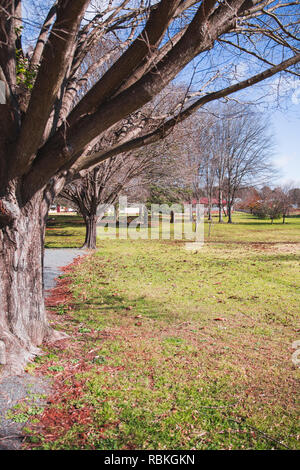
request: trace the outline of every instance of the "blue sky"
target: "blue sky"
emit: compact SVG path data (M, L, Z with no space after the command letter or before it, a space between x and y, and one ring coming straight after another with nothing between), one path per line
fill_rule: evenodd
M281 175L279 179L279 183L285 183L290 181L294 182L300 188L300 99L298 104L290 104L289 109L285 111L275 111L272 116L272 122L276 143L274 158L274 162Z
M274 137L274 148L272 158L275 166L278 171L278 175L271 183L272 186L292 183L296 187L300 187L300 79L294 75L283 73L275 76L247 89L231 95L230 99L235 99L242 103L252 103L258 112L266 116L269 120L271 133ZM212 91L247 78L253 75L257 65L245 55L240 55L234 68L227 73L228 84L217 82L205 91ZM205 73L201 75L201 70L209 70L208 75L213 70L211 58L205 58L199 68L200 85L202 77L205 84ZM188 83L188 80L192 72L192 64L189 64L177 77L178 82ZM220 57L226 66L227 55L224 52Z

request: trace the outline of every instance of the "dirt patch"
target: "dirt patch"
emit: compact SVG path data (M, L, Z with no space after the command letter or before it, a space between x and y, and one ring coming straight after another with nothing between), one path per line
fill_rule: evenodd
M296 253L300 252L300 242L288 242L284 243L280 242L255 242L233 241L226 241L226 244L245 247L246 249L262 251L268 252L287 253ZM217 244L222 244L225 242L213 241L206 241L206 243Z
M285 253L295 253L295 254L300 252L300 243L289 243L285 244L278 244L275 246L275 250L278 252Z
M295 254L300 252L300 243L273 243L269 242L271 243L255 243L249 244L252 250L253 249L269 252L283 253L290 254Z

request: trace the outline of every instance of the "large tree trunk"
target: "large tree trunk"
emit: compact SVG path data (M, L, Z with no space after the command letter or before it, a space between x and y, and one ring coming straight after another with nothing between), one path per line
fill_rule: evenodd
M231 203L228 203L227 207L228 223L232 223L232 208Z
M223 206L222 201L223 203L223 196L222 191L223 190L219 189L218 196L219 213L219 223L223 223Z
M173 210L171 211L170 212L170 223L173 224L174 224L175 220L175 214Z
M43 293L43 254L45 219L47 214L46 202L42 200L42 195L37 195L26 207L20 208L16 198L11 195L13 191L8 191L9 196L0 198L0 270L1 274L0 283L0 354L1 372L8 373L20 373L28 361L40 352L38 348L45 338L54 339L56 334L49 326L45 311ZM59 335L55 338L59 340Z
M85 215L84 217L86 228L86 233L84 245L83 244L82 248L91 249L96 249L96 245L97 225L97 216L93 215L91 216Z
M211 202L211 198L209 195L208 200L208 220L211 221L212 219L211 209L212 205Z

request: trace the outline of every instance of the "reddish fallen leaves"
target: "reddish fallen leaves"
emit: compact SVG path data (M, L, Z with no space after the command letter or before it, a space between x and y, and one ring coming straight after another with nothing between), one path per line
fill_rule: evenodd
M46 408L40 418L39 423L31 426L32 431L38 436L43 434L43 442L53 442L61 437L71 428L76 424L86 425L88 427L92 422L92 407L84 404L84 399L79 408L73 404L75 399L77 400L84 396L85 388L85 380L79 380L75 377L78 373L87 372L93 367L92 361L96 353L93 349L87 353L83 351L84 342L78 341L78 328L72 329L72 337L66 340L59 341L55 344L55 349L61 351L59 360L55 359L55 363L52 359L41 364L35 369L35 373L42 376L51 374L54 380L53 387L53 395L49 397ZM70 310L73 299L69 288L70 278L58 278L56 287L51 290L51 294L46 300L46 307L55 307L62 304ZM56 323L64 322L66 318L55 314L49 310L48 315ZM72 264L62 269L65 273L69 272L82 261L82 258L77 258ZM78 436L79 444L83 446L88 437L86 433ZM67 359L74 358L80 358L76 364ZM27 447L32 447L36 445L26 443ZM57 367L57 370L51 369L51 365ZM53 350L54 346L52 344L51 349ZM63 372L59 367L63 367Z
M68 278L56 278L57 283L55 287L50 291L50 295L45 299L45 303L46 307L55 307L60 304L70 303L71 299L71 293L69 287L70 282ZM73 268L80 264L84 257L78 257L69 265L60 269L66 274L72 271Z
M67 279L64 279L64 278L59 280L59 284L53 289L51 291L51 295L45 299L45 305L50 308L55 307L60 304L64 304L68 302L70 297L70 292Z
M54 433L52 434L53 440L57 439L57 434L63 434L69 430L74 424L78 423L83 424L87 424L92 422L91 411L88 407L77 409L73 407L69 407L68 409L59 409L54 407L46 409L41 419L41 420L46 431L48 428L56 431L56 436Z
M48 399L48 406L46 407L37 424L31 425L31 429L36 436L43 435L43 442L53 442L61 437L76 424L87 426L91 425L93 421L92 416L92 407L83 404L79 408L72 404L74 400L83 396L85 382L77 380L74 376L70 376L70 370L67 369L63 374L57 374L54 386L55 394ZM86 434L78 434L78 445L83 445L87 438ZM29 448L33 446L32 444L26 444ZM77 373L78 372L80 368L76 368ZM65 384L68 379L68 385ZM84 367L82 363L81 369Z

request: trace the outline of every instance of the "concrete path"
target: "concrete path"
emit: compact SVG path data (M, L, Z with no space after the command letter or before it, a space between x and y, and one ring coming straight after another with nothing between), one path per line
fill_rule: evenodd
M51 389L51 384L49 380L32 376L27 373L17 376L5 377L0 383L0 450L16 450L20 449L24 438L23 431L23 427L26 426L27 416L22 410L18 410L18 416L13 417L15 406L19 403L24 402L28 406L30 411L36 410L39 414Z
M79 256L83 256L86 252L84 250L68 248L70 249L61 248L63 249L45 249L44 264L44 285L45 291L52 289L55 285L55 279L59 276L61 272L60 268L68 265L73 262L74 259Z
M18 423L10 416L14 407L19 403L25 401L32 408L40 408L45 402L45 397L49 394L51 387L51 383L46 379L35 377L27 373L17 376L6 377L0 380L0 450L17 450L21 448L23 438L24 438L22 430L26 423L26 413L14 419L23 421ZM61 268L70 264L77 257L85 254L84 250L74 249L46 249L44 260L44 279L45 295L47 296L47 290L52 289L55 285L55 280L61 273Z

